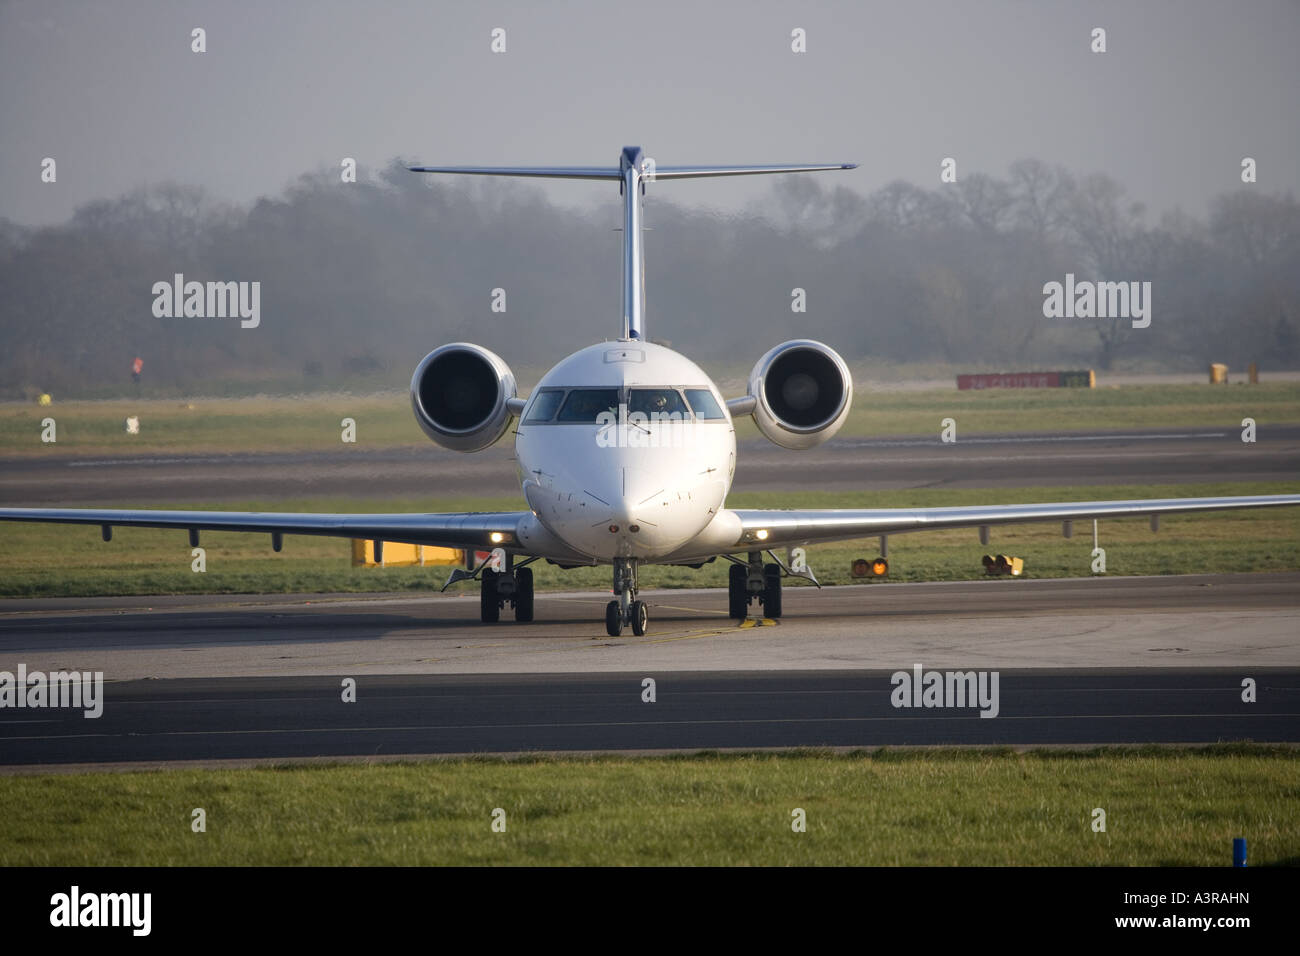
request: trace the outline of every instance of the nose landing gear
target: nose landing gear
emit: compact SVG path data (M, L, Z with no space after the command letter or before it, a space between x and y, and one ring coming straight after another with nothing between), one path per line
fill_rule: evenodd
M606 624L607 634L612 637L620 636L624 626L630 625L635 636L644 636L648 628L648 608L646 603L636 598L637 590L637 558L616 558L614 562L613 587L616 599L608 603L606 609Z

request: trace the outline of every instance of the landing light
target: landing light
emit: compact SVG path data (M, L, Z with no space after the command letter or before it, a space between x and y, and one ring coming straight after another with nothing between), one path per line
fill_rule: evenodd
M769 535L768 531L764 529L761 529L755 532L755 536L758 540L762 541L767 539Z
M491 532L489 536L490 543L497 544L502 543L505 539L505 535L500 532Z

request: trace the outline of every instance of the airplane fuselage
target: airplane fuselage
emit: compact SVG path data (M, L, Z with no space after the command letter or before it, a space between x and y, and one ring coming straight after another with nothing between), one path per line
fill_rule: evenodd
M601 343L572 354L552 368L535 387L517 427L516 450L523 493L539 525L538 538L552 536L574 553L592 562L609 563L620 557L652 562L689 552L702 539L721 511L735 471L735 430L721 393L699 366L666 347L633 339ZM734 528L713 529L724 537L734 534Z

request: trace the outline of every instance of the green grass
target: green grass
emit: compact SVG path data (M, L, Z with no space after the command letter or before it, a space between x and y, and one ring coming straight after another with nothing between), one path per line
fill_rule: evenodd
M0 597L94 596L199 593L281 593L428 590L442 586L450 569L440 567L364 569L350 567L350 544L343 539L288 536L282 553L272 553L267 535L204 532L207 572L193 573L188 539L182 531L116 528L112 542L102 543L98 526L64 526L0 522ZM1300 508L1163 517L1159 533L1151 534L1145 518L1102 521L1101 534L1109 575L1197 573L1208 570L1283 571L1300 569ZM975 528L890 536L890 581L971 580L984 577L980 559L987 550L1025 558L1025 577L1084 577L1091 573L1091 526L1077 521L1073 539L1062 539L1058 523L993 528L990 547L981 547ZM1296 491L1294 484L1273 481L1156 486L990 489L930 489L876 492L737 493L728 500L730 507L910 507L1106 499L1266 494ZM523 509L519 499L460 499L307 499L178 505L200 509L264 511L441 511ZM808 560L824 585L853 585L849 569L852 559L877 555L877 538L809 547ZM641 572L641 587L726 587L726 563L718 561L699 569L650 566ZM609 590L611 571L606 567L561 570L541 562L534 565L538 590L579 589ZM790 578L791 586L809 586Z
M405 392L366 395L328 394L275 398L56 402L48 407L12 403L0 406L0 455L137 454L333 450L345 455L358 449L424 445L427 441L416 424ZM1300 383L1284 382L1247 386L1169 385L1106 387L1094 389L859 391L841 436L938 435L942 418L955 419L958 437L984 432L1059 432L1106 429L1194 427L1239 430L1242 418L1251 417L1261 426L1300 423ZM342 419L353 418L357 426L356 445L341 443ZM41 443L42 419L55 418L57 442ZM140 435L126 435L122 423L129 414L140 417ZM748 418L738 423L739 438L755 437L759 433Z
M1235 745L1195 749L1100 749L1086 752L892 751L838 755L810 751L743 755L446 760L423 763L0 777L0 865L733 865L1095 865L1228 866L1233 837L1246 836L1253 866L1300 861L1300 753L1291 748ZM207 832L191 832L192 809L206 810ZM806 811L807 832L792 832L793 809ZM1091 830L1095 807L1106 810L1106 832ZM492 812L505 810L506 832L491 831Z
M0 454L29 456L124 455L164 453L242 453L314 450L335 450L344 455L363 447L369 449L427 444L405 396L393 393L356 396L343 394L269 398L71 402L47 406L0 404ZM342 443L342 422L346 417L356 421L356 444ZM42 443L42 423L48 417L56 421L55 443ZM123 420L133 415L140 419L140 434L126 435Z

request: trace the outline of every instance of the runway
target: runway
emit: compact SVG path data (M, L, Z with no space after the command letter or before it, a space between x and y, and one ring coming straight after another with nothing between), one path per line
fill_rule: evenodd
M956 443L943 444L937 435L882 438L838 438L807 452L788 451L759 438L739 443L735 492L782 492L801 485L801 476L814 476L820 490L881 490L930 487L1003 487L1290 480L1300 473L1300 426L1260 426L1255 444L1242 443L1239 428L1214 428L1106 431L1062 434L962 435ZM335 452L223 455L51 457L0 457L0 503L10 506L143 504L160 506L170 502L213 502L311 496L412 497L436 495L518 496L519 488L511 445L505 443L470 457L434 447L380 449L346 446Z
M1239 740L1300 741L1300 574L1284 574L973 582L788 589L781 621L739 628L723 616L721 590L648 592L653 632L645 637L607 638L600 617L603 593L539 594L536 624L482 626L474 597L316 595L0 601L0 669L104 671L106 704L101 719L85 719L79 711L0 709L0 765L22 765L498 752L970 744L1073 744ZM981 719L975 709L896 709L890 704L891 673L923 669L1000 672L999 716ZM1256 703L1241 701L1244 678L1257 681ZM342 680L357 681L356 703L342 702ZM642 702L642 680L656 680L656 703Z
M136 681L111 685L98 720L67 711L7 712L0 722L0 766L128 763L548 751L650 751L736 748L1079 744L1242 740L1300 742L1300 670L1254 671L1259 697L1254 704L1241 701L1240 670L1153 671L1141 674L1021 671L999 673L997 716L984 718L977 707L898 708L890 700L896 683L886 671L583 675L360 677L355 702L343 703L339 681L321 678ZM644 700L643 680L655 679L655 701ZM16 712L39 720L9 720Z

